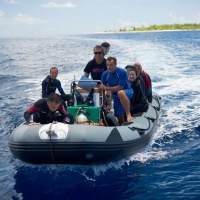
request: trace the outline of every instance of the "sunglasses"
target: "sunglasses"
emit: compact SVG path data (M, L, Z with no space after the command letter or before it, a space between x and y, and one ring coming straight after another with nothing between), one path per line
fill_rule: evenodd
M103 52L94 52L94 54L101 54Z

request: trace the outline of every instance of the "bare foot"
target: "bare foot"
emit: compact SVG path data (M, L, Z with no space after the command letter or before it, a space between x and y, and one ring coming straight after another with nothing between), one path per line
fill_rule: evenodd
M127 116L127 122L131 122L129 121L133 120L133 117L129 116Z

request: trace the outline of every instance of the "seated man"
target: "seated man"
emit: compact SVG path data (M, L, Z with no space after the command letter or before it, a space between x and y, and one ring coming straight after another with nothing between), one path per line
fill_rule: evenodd
M140 63L139 62L135 62L133 65L133 66L136 70L138 75L139 75L143 78L145 85L145 94L147 99L149 103L152 103L152 85L150 76L143 70L142 71L142 67Z
M32 113L33 115L33 123L30 124L33 124L37 123L46 124L51 123L54 121L62 122L64 123L73 124L74 122L73 116L70 114L66 113L66 111L63 104L62 103L61 96L55 93L51 93L47 99L45 98L41 99L37 101L30 107L27 110L24 114L24 117L27 123L30 123ZM55 115L56 110L57 111L61 114L59 115Z
M118 67L117 66L117 59L114 57L108 57L106 62L107 66L107 70L102 74L102 78L101 80L103 84L99 86L102 91L102 89L107 90L112 92L112 96L114 101L114 109L115 115L118 119L118 121L120 125L125 122L124 114L125 115L126 113L127 121L133 120L132 119L130 111L130 101L133 96L133 91L128 80L128 78L127 74L125 70Z
M57 88L59 92L60 92L62 100L67 101L69 101L71 99L71 95L69 94L65 94L65 93L62 87L61 88L61 83L57 78L58 74L58 70L57 67L52 67L50 70L50 75L49 75L43 80L42 85L42 98L47 98L51 93L55 93ZM66 109L66 104L65 107Z

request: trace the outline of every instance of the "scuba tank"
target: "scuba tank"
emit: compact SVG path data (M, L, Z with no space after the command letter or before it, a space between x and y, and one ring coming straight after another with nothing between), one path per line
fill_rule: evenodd
M80 123L87 122L88 122L88 120L86 116L82 113L79 115L78 115L76 119L77 123L79 123L82 122Z
M79 109L78 114L79 114L76 118L77 123L81 123L79 122L84 123L85 122L92 123L92 122L91 118L90 113L87 112L86 108L83 107Z
M101 117L102 121L105 125L106 126L119 126L119 125L118 121L114 115L115 114L111 111L109 111L105 109L102 107L101 112Z

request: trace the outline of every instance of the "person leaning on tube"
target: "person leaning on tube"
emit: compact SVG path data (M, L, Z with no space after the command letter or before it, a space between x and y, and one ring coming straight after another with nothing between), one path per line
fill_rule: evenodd
M37 101L24 112L24 117L27 123L31 125L34 124L46 124L51 123L54 121L61 122L69 124L73 124L74 122L73 116L71 114L67 113L64 107L63 102L60 95L55 93L51 93L48 98L44 98L40 99ZM33 115L33 122L31 122L31 115Z

